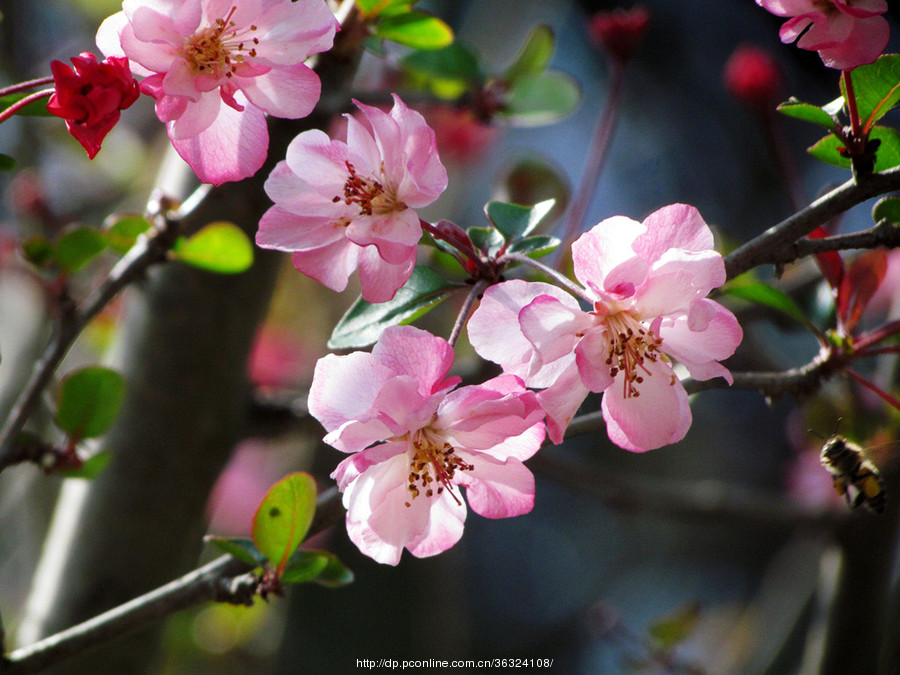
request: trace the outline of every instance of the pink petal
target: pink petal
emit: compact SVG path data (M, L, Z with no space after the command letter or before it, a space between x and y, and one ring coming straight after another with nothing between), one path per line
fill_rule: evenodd
M396 374L377 360L372 354L365 352L355 352L342 356L329 354L317 361L308 398L308 410L323 426L327 431L333 431L345 423L372 416L372 409L377 397L386 383Z
M717 365L706 367L707 364L725 359L732 355L742 340L742 329L731 312L714 301L701 300L702 306L713 309L713 314L702 331L691 330L688 315L683 315L672 320L663 321L660 328L660 337L664 340L661 349L686 366L695 379L706 379L710 377L723 376L731 383L732 379L726 368Z
M340 292L346 288L349 277L355 270L359 262L361 249L344 238L320 248L303 251L298 251L292 254L292 261L295 267L306 275L318 281L330 289Z
M684 204L673 204L662 208L650 214L643 222L646 231L634 240L633 247L635 252L652 265L671 249L681 249L685 251L701 252L713 249L714 243L712 232L695 207Z
M553 362L572 353L579 338L578 335L590 329L593 324L591 317L580 309L549 295L539 295L520 311L518 317L522 333L532 345L541 365ZM535 374L529 371L529 376Z
M250 102L269 114L277 117L294 119L307 116L312 111L319 99L321 86L318 76L304 64L300 63L293 66L276 68L263 75L248 78L233 76L234 84L244 92Z
M886 0L834 0L835 5L841 13L847 14L859 18L866 18L876 16L885 13L888 9L888 5Z
M699 296L705 296L714 288L724 283L725 277L724 263L721 255L714 251L696 253L674 250L662 258L664 262L650 273L645 285L638 290L635 296L632 312L635 316L644 319L686 311L692 301Z
M655 362L645 361L645 366L649 372L643 374L643 382L638 385L639 396L624 397L624 374L620 373L613 384L604 393L601 407L610 440L626 450L641 452L674 443L684 438L691 424L692 418L687 394L669 366L659 359Z
M575 276L582 285L593 290L599 297L606 297L608 291L628 295L621 290L629 284L632 289L643 282L648 268L647 263L636 255L631 244L645 230L641 224L623 216L616 216L604 220L579 237L572 245L572 257Z
M192 138L207 130L214 124L240 124L239 112L223 104L219 91L214 91L200 94L196 100L189 99L181 115L167 123L167 129L171 140L183 140ZM256 111L256 116L264 120L261 112ZM220 115L224 121L219 121ZM181 95L174 98L181 99ZM230 113L231 117L224 117Z
M383 260L374 246L360 248L354 244L350 244L359 251L358 264L362 298L371 303L379 303L391 300L399 289L408 281L415 267L415 254L411 255L408 259L398 264L391 264Z
M474 512L484 517L497 519L517 516L530 512L534 506L535 487L533 474L518 459L511 459L501 463L493 458L481 453L476 453L470 456L464 454L464 459L475 468L471 471L462 472L459 482L466 487L466 497L469 505Z
M299 216L278 206L272 206L261 218L255 242L261 247L285 251L311 251L344 240L344 228L318 216L308 217Z
M397 189L398 197L411 208L421 208L433 202L446 188L448 181L447 173L438 155L435 132L430 128L421 114L407 107L398 96L393 94L395 103L391 114L405 134L405 143L403 147L405 162L403 177Z
M309 130L301 133L289 144L286 153L286 163L298 178L316 187L331 198L343 195L343 187L349 176L346 163L349 158L347 145L339 141L333 141L321 130ZM278 199L286 201L291 197L284 195Z
M416 257L418 243L422 235L422 231L418 216L411 208L382 215L361 215L353 219L347 229L347 237L355 243L362 246L374 245L378 250L380 257L390 264L400 264Z
M214 122L205 130L196 136L180 139L172 139L173 145L181 156L192 168L202 182L218 185L226 182L240 180L254 175L264 163L268 148L268 133L264 113L250 106L243 112L238 112L227 106L221 106Z
M861 19L856 21L846 41L839 45L820 49L819 54L826 66L837 69L847 70L874 62L885 51L890 38L890 30L888 22L882 17L874 17L867 19Z
M575 349L576 362L581 381L585 387L594 392L601 392L612 384L613 379L610 373L611 364L606 363L610 353L610 341L605 328L597 327L587 332L577 345Z
M384 366L396 374L413 376L420 384L419 390L423 398L453 385L445 378L454 359L453 349L444 339L412 326L394 326L386 329L372 351L373 356ZM453 384L460 380L453 377Z
M583 383L576 365L573 361L556 382L546 389L538 393L538 399L547 416L547 434L555 445L563 441L564 432L589 392Z
M269 3L257 23L259 27L257 53L257 58L271 65L291 65L301 63L311 54L324 52L331 48L338 25L337 21L325 3L319 2Z
M462 535L466 514L466 508L464 504L457 504L446 490L441 496L432 499L425 530L406 545L411 554L419 558L432 556L441 553L450 548L458 542ZM424 510L427 506L415 504L424 500L420 498L411 502L411 509L418 508Z
M815 5L813 0L756 0L757 4L775 15L784 17L793 16L815 10Z

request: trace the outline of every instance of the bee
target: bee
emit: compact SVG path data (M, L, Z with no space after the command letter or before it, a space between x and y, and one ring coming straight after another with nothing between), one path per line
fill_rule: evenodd
M868 459L863 448L835 433L824 444L821 451L820 460L823 466L831 473L835 491L845 498L850 507L856 508L862 505L874 513L879 514L884 512L886 501L885 482L874 462Z

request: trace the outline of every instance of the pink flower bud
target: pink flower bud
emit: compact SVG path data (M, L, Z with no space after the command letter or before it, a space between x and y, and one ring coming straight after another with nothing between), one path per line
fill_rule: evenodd
M729 93L738 101L754 109L769 109L777 102L784 84L784 78L781 68L769 52L759 47L745 44L738 47L727 61L724 71L724 84Z
M640 44L648 26L650 15L648 10L644 7L639 5L629 10L619 9L595 14L590 20L589 31L596 42L609 51L615 58L624 63L629 59Z
M68 130L82 145L91 159L99 152L103 138L120 119L120 111L132 105L140 95L139 85L132 75L126 58L112 57L98 63L94 54L85 52L71 59L75 70L60 61L52 61L51 66L55 84L55 91L46 106L49 112L66 120Z

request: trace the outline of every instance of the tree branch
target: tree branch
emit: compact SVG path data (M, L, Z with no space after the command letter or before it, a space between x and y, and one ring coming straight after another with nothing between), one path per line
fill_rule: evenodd
M782 263L785 256L792 256L789 260L795 259L793 243L833 217L875 196L900 189L900 168L895 168L881 173L861 176L856 180L851 180L814 201L810 205L741 246L724 258L727 278L731 279L759 265Z

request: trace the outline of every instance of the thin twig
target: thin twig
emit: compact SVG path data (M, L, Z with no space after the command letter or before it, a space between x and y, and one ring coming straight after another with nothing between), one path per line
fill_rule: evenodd
M507 253L499 258L498 262L504 263L512 261L528 265L551 277L552 279L575 295L592 304L594 301L583 288L572 281L559 272L526 255L518 253Z
M450 334L448 342L451 346L455 346L461 332L462 328L465 324L468 317L475 302L482 294L489 284L486 280L478 280L469 292L460 310Z
M45 89L31 94L19 100L0 112L0 123L16 114L18 111L32 103L43 98L48 98L56 91L53 89Z
M54 82L54 77L50 76L31 80L0 88L0 97L2 97L17 93L34 87L52 83Z

